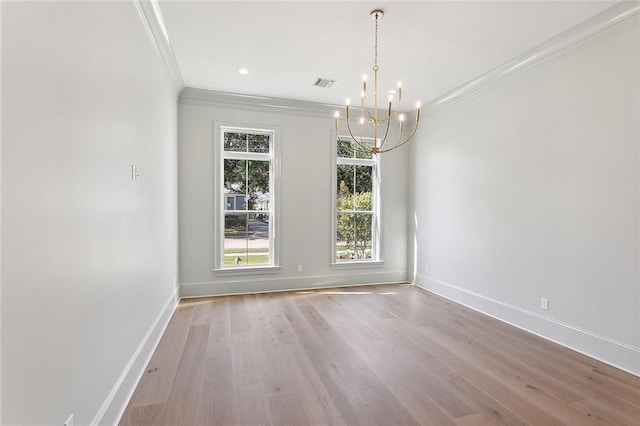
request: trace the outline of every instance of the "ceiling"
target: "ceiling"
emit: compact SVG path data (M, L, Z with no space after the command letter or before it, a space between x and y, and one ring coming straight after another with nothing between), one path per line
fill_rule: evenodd
M380 92L385 93L402 80L404 102L413 104L418 100L425 104L611 6L615 1L409 1L326 1L322 2L172 1L159 0L159 4L186 87L342 105L347 97L359 98L363 73L372 76L374 35L374 21L369 18L370 11L379 7L386 13L379 26ZM330 88L314 87L317 77L333 79L337 82ZM240 75L237 70L243 67L249 70L249 75Z

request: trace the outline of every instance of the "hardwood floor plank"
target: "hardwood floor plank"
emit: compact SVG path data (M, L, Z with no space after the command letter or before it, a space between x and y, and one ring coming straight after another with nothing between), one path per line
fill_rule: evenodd
M322 379L310 360L306 351L301 344L289 344L284 347L292 374L296 377L299 382L299 392L305 406L307 414L310 424L317 425L346 425L345 421L337 407L328 389L326 388Z
M180 362L180 358L186 341L194 310L177 310L170 321L146 369L130 402L133 407L141 407L166 403L168 400L172 385Z
M124 425L397 425L401 424L446 425L640 425L640 378L619 370L410 285L377 285L364 287L191 299L181 301L154 355L119 424Z
M236 424L235 410L228 408L234 406L235 390L236 384L234 380L232 355L230 347L220 346L208 354L203 384L202 399L201 403L206 407L208 420L207 424L214 425L232 425Z
M380 424L378 418L386 413L395 413L399 416L394 420L407 424L418 424L415 420L387 389L382 390L376 389L384 387L374 374L365 366L323 319L312 306L298 298L296 302L298 313L298 319L294 323L302 326L297 334L306 350L311 361L323 381L342 416L348 424ZM328 346L332 348L331 355L320 348ZM385 396L373 405L370 399L376 397L376 402L381 394ZM374 392L365 391L376 388Z
M407 333L422 346L428 349L429 353L449 368L464 377L492 398L500 402L511 411L517 414L528 422L533 424L540 423L549 425L562 423L550 416L542 409L531 403L525 398L513 393L508 387L496 380L476 364L472 354L461 352L459 346L450 344L450 338L440 343L438 330L431 326L425 327L415 327L413 330L405 326L398 329L398 332ZM397 311L398 317L405 317L408 311Z
M208 298L203 299L201 298L192 302L194 305L192 322L191 323L192 326L201 325L208 325L211 319L212 310L211 307L214 302L212 299Z
M612 425L636 425L640 424L640 417L634 415L603 403L602 401L591 399L580 400L568 404L574 409L596 420L599 424Z
M483 330L468 327L466 322L457 321L455 326L462 333L467 337L461 344L466 344L471 352L475 353L496 369L506 374L510 374L524 386L533 390L539 390L563 402L570 402L584 399L586 395L551 376L545 375L527 365L520 360L525 354L513 348L503 340L498 339ZM450 337L454 333L451 326L441 322L437 328Z
M394 395L419 423L427 425L432 424L444 425L453 424L451 418L464 413L474 412L457 398L454 394L442 392L439 384L421 370L416 371L401 351L392 350L381 341L367 342L363 340L361 336L356 336L345 333L345 337L351 341L354 349L369 368Z
M231 338L231 348L233 368L233 377L234 383L241 385L259 383L261 378L256 360L255 349L252 345L251 336L247 333L233 334Z
M421 369L415 370L415 358L406 355L412 353L389 339L368 339L368 333L358 332L356 324L359 309L346 310L342 309L336 309L327 316L327 321L332 321L332 326L359 357L380 380L412 414L417 419L424 424L437 424L441 425L454 424L450 419L473 411L449 392L435 392L433 388L438 387L438 383ZM432 389L424 389L424 385Z
M480 333L482 342L495 348L500 347L502 351L507 352L511 358L520 362L520 367L525 364L529 367L529 371L544 372L545 380L554 378L557 384L571 383L571 389L563 397L565 401L580 400L584 398L586 389L597 392L599 397L605 397L599 390L605 388L616 393L631 406L640 406L640 390L637 385L637 377L576 352L568 349L558 351L558 345L510 326L506 324L472 310L466 309L454 303L432 303L428 306L438 310L444 309L442 316L455 315L455 323L459 325L466 325ZM576 381L589 381L586 387L577 385ZM558 369L550 368L550 364L563 367ZM599 386L591 386L595 382ZM551 375L548 370L554 370Z
M268 293L261 297L262 308L269 319L269 323L276 338L282 344L298 343L298 340L282 308L281 295L274 293Z
M231 347L231 317L229 297L218 297L211 300L210 310L211 310L209 326L209 334L207 344L207 353L211 355L222 348L230 351Z
M140 407L129 406L125 412L119 424L123 426L152 425L155 424L159 424L159 418L164 408L164 404L160 403L158 404L139 406Z
M208 413L205 406L201 403L202 388L207 355L206 351L209 329L208 325L191 326L189 332L167 403L158 423L172 425L194 425L208 423Z
M257 382L253 383L246 383L235 386L233 410L234 408L236 423L238 425L269 425L273 424L268 402L263 388L261 383Z
M310 363L322 381L324 387L327 389L329 396L346 424L350 425L361 424L372 424L373 420L367 411L361 412L356 408L356 402L353 398L350 387L343 386L341 378L333 375L331 366L333 361L329 352L323 350L324 344L316 335L311 327L293 303L293 301L289 301L283 308L288 319L294 330L303 350Z
M513 353L506 355L480 342L480 340L489 339L487 335L478 334L477 330L467 329L460 314L455 314L449 324L435 317L430 320L431 327L423 327L424 330L431 330L431 339L457 353L467 354L466 360L471 364L481 366L482 370L490 373L492 377L498 379L516 394L527 400L533 400L546 406L552 413L554 407L561 407L555 413L556 420L575 424L592 424L593 420L574 410L568 409L564 402L582 399L585 395L574 391L552 378L547 377L542 380L536 380L542 377L523 367L517 360L521 354ZM449 303L444 303L436 309L441 317L446 317ZM402 313L408 321L412 321L411 317L412 311L405 308ZM509 352L508 348L502 346L503 350ZM452 317L451 311L448 315L448 319ZM461 313L466 314L467 309Z
M483 413L483 418L490 418L493 425L505 425L514 426L528 424L517 413L509 409L497 400L493 398L482 389L460 374L442 363L436 358L432 358L424 361L424 368L428 369L438 376L439 380L448 387L450 391L463 401L477 413Z
M476 413L465 416L457 418L455 421L456 425L461 426L489 426L494 425L493 419L492 419L484 413Z
M245 296L241 295L230 298L230 310L231 332L235 334L236 333L246 333L251 331L250 323L247 309L245 303Z
M378 329L383 331L395 353L400 352L404 347L407 357L399 364L407 366L406 374L418 382L420 386L413 391L419 395L427 395L438 402L445 410L447 405L442 399L455 397L460 399L454 405L447 410L448 414L453 418L472 412L487 411L492 419L493 424L505 424L512 425L525 424L524 420L490 397L468 380L430 354L429 350L433 348L433 342L422 339L415 339L415 330L403 323L399 319L381 321L376 324Z
M574 424L587 425L596 424L592 419L570 408L565 404L531 385L521 378L517 372L505 371L505 366L501 365L487 355L451 338L443 331L431 328L427 332L432 339L441 345L459 354L463 359L479 368L498 382L508 391L529 402L531 412L538 411L538 415L543 414L536 407L545 407L544 415L549 417L549 421L560 422L564 424Z

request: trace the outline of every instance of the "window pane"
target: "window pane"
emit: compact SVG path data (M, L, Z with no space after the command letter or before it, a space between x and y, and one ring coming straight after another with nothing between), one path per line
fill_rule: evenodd
M355 210L372 211L373 168L370 166L337 165L337 189L336 206L338 211L351 210Z
M371 259L372 251L372 214L356 214L354 220L355 235L353 244L354 246L354 255L356 260L364 260Z
M270 264L269 224L269 214L225 214L224 245L224 257L223 264L228 267L254 265Z
M337 143L337 156L340 158L353 158L354 156L353 148L351 143L345 140L338 140Z
M337 185L337 198L336 196L338 210L353 210L353 198L350 196L353 194L354 186L355 166L351 165L341 165L337 165L337 177L336 181Z
M268 210L269 194L269 177L270 171L269 169L270 161L258 161L253 160L247 161L248 173L248 180L249 210Z
M254 153L270 153L270 135L258 134L248 134L248 151Z
M371 192L373 187L372 184L372 178L373 168L370 166L355 166L355 171L354 193L358 193Z
M247 152L247 134L244 133L226 132L224 134L224 151L236 151Z
M355 157L359 159L371 159L373 156L371 149L373 146L373 142L368 140L364 140L366 141L361 141L359 145L356 145L355 153ZM366 148L362 148L360 145L364 145L365 147Z
M361 193L358 193L352 196L353 200L352 202L353 206L353 210L365 211L370 212L372 209L372 196L371 192L365 192Z
M242 210L246 209L246 200L247 160L242 160L224 159L224 187L227 210Z
M247 244L248 240L247 218L247 214L226 214L224 228L224 257L223 262L224 266L241 266L246 265Z
M372 258L372 215L367 213L359 213L355 214L337 214L336 261L366 260Z
M245 206L246 196L243 194L231 194L225 196L225 203L224 210L245 210L246 204Z
M342 158L348 158L369 159L373 158L373 154L371 153L371 149L373 145L373 142L369 140L362 140L359 144L354 142L347 139L342 140L337 140L337 157Z

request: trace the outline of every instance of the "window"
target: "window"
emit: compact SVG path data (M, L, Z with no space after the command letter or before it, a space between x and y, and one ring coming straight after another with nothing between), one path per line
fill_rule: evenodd
M335 237L334 263L363 262L379 261L379 222L378 207L379 199L378 158L372 154L358 149L358 145L343 138L338 138L336 145L335 178L335 212L334 233ZM372 145L373 140L362 139L361 144Z
M277 265L277 253L275 249L275 218L274 200L275 192L274 145L275 129L240 128L218 125L220 138L219 175L216 185L219 191L218 198L220 202L218 221L216 228L217 242L216 269L238 270L245 268L273 267Z

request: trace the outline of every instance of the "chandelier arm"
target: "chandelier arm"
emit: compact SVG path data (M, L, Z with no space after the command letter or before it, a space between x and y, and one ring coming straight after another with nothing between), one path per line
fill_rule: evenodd
M379 153L385 153L400 147L412 140L413 137L417 131L418 127L418 121L416 121L416 124L413 131L409 137L401 143L395 145L391 148L384 150L379 151Z
M361 143L353 134L351 129L349 120L346 120L347 128L349 134L351 138L358 146L360 148L365 152L370 152L370 149Z
M388 121L398 115L398 111L394 112L387 118L381 118L378 120L380 123L384 123Z
M403 131L403 127L401 123L400 128L398 134L398 136L394 145L383 152L387 152L397 148L403 144L407 142L405 141L401 143L402 139ZM409 136L408 140L412 137L410 136Z
M367 105L366 108L365 108L370 120L374 121L375 117L371 112L370 108Z
M362 108L363 111L365 111L369 118L369 119L374 120L374 115L371 114L371 111L368 105L367 106L366 102Z
M357 149L354 149L354 151L359 152L364 152L362 153L370 152L369 148L358 143L358 142L352 135L350 136L358 145ZM336 120L335 125L336 139L340 141L339 131L338 120Z
M392 149L394 149L400 146L402 140L403 130L403 123L401 122L398 134L397 140ZM410 135L409 139L411 137Z
M378 118L378 122L380 123L384 123L390 120L391 119L395 118L400 112L401 111L395 111L394 113L393 111L390 117L391 118Z
M369 119L373 120L375 118L374 117L371 113L370 109L367 102L366 91L363 91L364 95L361 99L361 109L363 112L363 116L365 111L366 113L367 116L368 114Z
M381 142L378 148L382 148L384 145L387 139L390 127L391 121L391 116L388 116L387 120L385 121L387 122L385 132Z
M403 127L404 122L402 120L400 123L399 129L398 136L394 145L390 150L394 149L408 142L413 136L417 130L419 119L416 119L416 124L412 133L405 141L401 142L402 141L403 129L404 125Z

